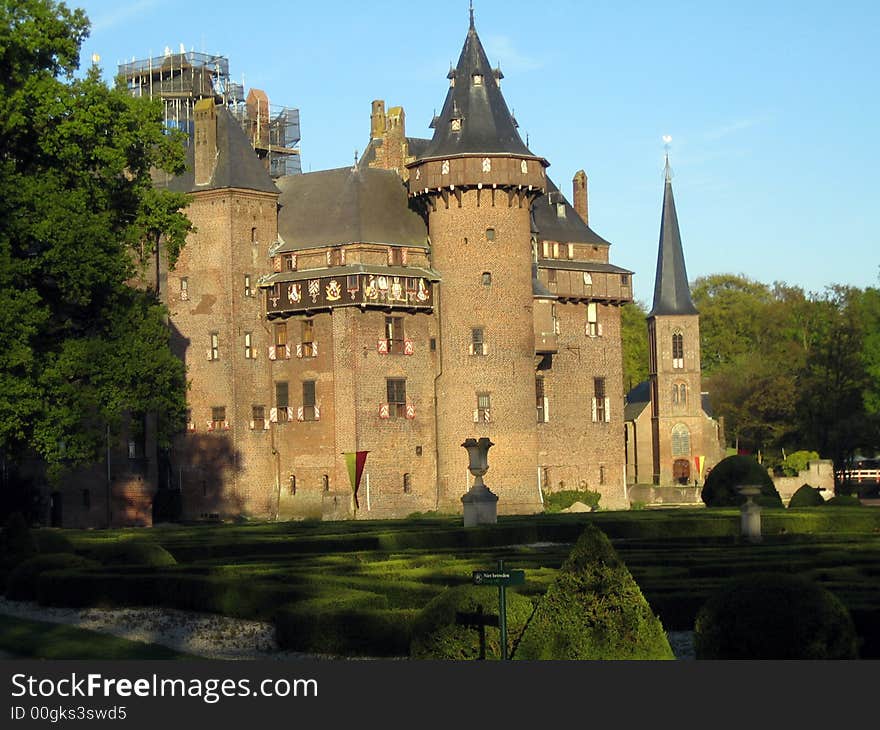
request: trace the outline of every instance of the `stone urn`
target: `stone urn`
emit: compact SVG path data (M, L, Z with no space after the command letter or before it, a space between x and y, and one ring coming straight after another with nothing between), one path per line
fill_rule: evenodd
M746 497L746 501L741 507L741 533L749 542L756 543L761 542L762 538L761 531L761 507L752 500L762 493L762 489L760 485L741 485L736 487L737 491L742 495Z
M475 477L472 487L461 498L463 506L464 527L470 527L482 524L497 524L497 507L498 497L484 484L483 477L488 470L488 449L494 445L486 436L479 439L469 438L461 445L468 451L469 461L468 471Z

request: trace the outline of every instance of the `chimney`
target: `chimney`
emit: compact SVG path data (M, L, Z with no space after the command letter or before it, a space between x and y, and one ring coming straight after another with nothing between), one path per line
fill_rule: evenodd
M583 170L579 170L575 175L573 179L573 207L578 214L583 220L585 224L589 225L588 207L587 176Z
M196 186L211 184L217 160L217 116L213 98L206 98L197 102L194 109L195 120L194 151L194 173Z
M376 139L383 138L385 134L386 121L384 100L374 100L372 103L371 126L371 139Z

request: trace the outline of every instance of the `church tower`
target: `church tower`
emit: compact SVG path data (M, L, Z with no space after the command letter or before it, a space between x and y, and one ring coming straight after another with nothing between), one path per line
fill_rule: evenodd
M706 419L702 407L699 314L691 298L672 188L670 167L667 156L665 171L665 183L653 305L647 317L649 344L649 371L653 465L653 483L661 485L690 484L701 478L699 457L704 453L703 432Z
M409 163L409 193L428 221L433 269L442 277L442 293L437 302L439 328L436 385L438 505L441 509L461 509L460 497L470 488L466 451L460 446L467 437L488 437L493 443L486 483L499 498L498 513L540 511L541 505L537 481L537 433L535 395L535 337L533 323L533 258L530 203L546 190L545 160L533 154L523 142L500 90L501 69L492 69L477 33L471 9L470 25L458 63L448 74L449 88L441 113L433 119L434 137L417 159Z

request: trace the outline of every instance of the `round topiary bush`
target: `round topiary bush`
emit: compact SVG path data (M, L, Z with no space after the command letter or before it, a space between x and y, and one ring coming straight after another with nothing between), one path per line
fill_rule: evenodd
M721 460L708 474L701 492L701 500L709 507L729 507L742 505L746 500L735 488L741 485L760 485L763 492L754 500L759 504L766 507L782 507L783 503L767 471L753 457L742 455L734 455Z
M6 598L13 600L34 600L37 596L37 581L40 575L45 572L59 570L87 570L101 567L98 563L89 559L69 553L36 555L21 562L9 575L6 584Z
M98 544L88 550L89 555L104 565L115 566L164 567L176 565L177 561L170 552L157 543L142 541L118 541Z
M801 576L778 573L762 573L732 579L706 601L697 614L694 636L696 659L813 659L822 660L858 658L858 639L849 611L831 592Z
M807 484L803 484L792 496L788 504L788 508L799 508L820 506L826 503L821 495L818 489L814 488Z
M410 646L410 657L416 659L470 660L501 658L500 629L496 626L485 626L485 646L481 646L480 632L477 628L459 623L456 618L461 614L482 614L492 616L497 620L499 613L499 602L498 589L490 586L465 585L448 589L427 603L414 621ZM533 604L528 598L512 591L506 590L508 656L512 655L514 647L533 612Z

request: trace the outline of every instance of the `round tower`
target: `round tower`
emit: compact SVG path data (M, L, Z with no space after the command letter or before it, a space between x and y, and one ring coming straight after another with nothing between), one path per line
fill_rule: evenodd
M539 511L541 503L537 470L537 428L535 390L535 342L533 320L532 248L530 206L533 199L545 191L547 161L531 153L521 139L472 22L458 64L450 73L450 85L442 111L433 121L434 136L424 153L409 165L409 194L418 200L428 222L433 267L442 277L437 305L439 331L436 388L438 499L440 509L461 509L460 499L470 486L467 453L460 445L467 437L488 437L494 443L485 484L499 497L498 513L519 513Z

